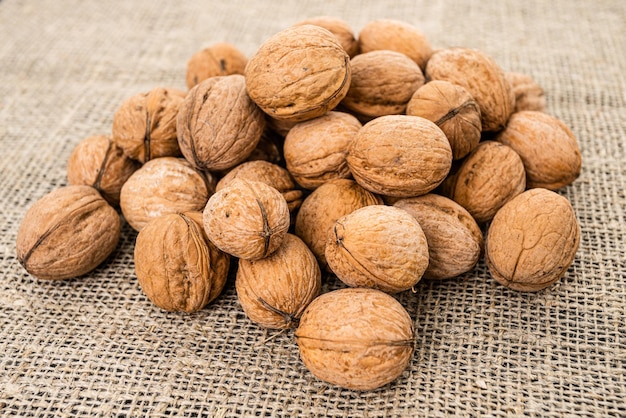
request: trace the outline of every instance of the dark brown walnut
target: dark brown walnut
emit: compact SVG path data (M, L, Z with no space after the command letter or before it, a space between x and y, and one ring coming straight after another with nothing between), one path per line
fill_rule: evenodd
M503 70L490 56L476 49L461 48L440 49L429 58L425 73L428 80L443 80L459 85L468 91L480 108L482 130L493 132L502 130L515 107L515 96Z
M544 112L532 111L521 111L513 114L509 120L506 129L499 133L495 140L512 148L522 159L526 173L526 188L540 187L555 190L570 184L580 175L582 160L580 149L576 138L570 129L560 120Z
M429 253L426 237L420 225L412 215L399 208L383 205L373 205L361 208L338 219L329 233L325 253L329 268L334 272L341 281L352 287L363 287L374 288L389 293L397 293L410 289L420 281L428 265Z
M425 118L433 122L444 132L450 143L454 160L461 159L477 146L481 138L481 127L480 110L477 104L467 90L460 86L441 80L435 80L425 84L416 91L407 105L406 114Z
M238 301L249 319L263 327L273 329L281 329L297 327L300 316L311 301L319 295L321 288L321 272L314 256L304 242L295 235L287 234L278 249L267 257L254 261L240 259L235 282Z
M303 195L302 191L297 189L295 184L289 172L284 168L266 161L261 160L245 162L235 167L224 176L217 184L216 191L219 191L228 186L236 179L251 181L258 181L266 184L276 189L282 194L286 201L290 212L293 212L299 208L303 199Z
M514 112L518 112L524 110L529 110L545 112L546 110L546 99L544 90L533 78L525 74L514 72L506 72L505 75L513 90L515 97L515 105Z
M405 210L417 220L425 234L428 246L429 260L428 267L424 273L424 278L431 279L450 279L469 271L476 265L483 253L484 248L482 231L469 212L452 200L436 194L429 194L418 197L402 199L394 203L395 207Z
M479 224L490 221L499 209L507 202L524 191L526 186L526 175L523 163L519 155L511 148L495 141L484 141L462 161L461 165L456 173L453 186L449 188L450 192L448 196L467 210Z
M416 90L424 84L424 76L419 66L404 54L397 52L384 50L358 54L351 61L352 80L347 94L341 104L347 109L356 114L371 118L380 116L405 113L407 104Z
M247 62L247 58L240 50L230 43L224 42L218 42L193 54L187 63L186 82L188 89L211 77L238 74L243 75Z
M251 101L246 92L244 77L240 74L221 77L212 77L195 86L190 90L180 108L177 119L178 143L185 158L197 169L214 171L228 169L247 159L259 143L265 127L265 118L263 112Z
M108 203L116 207L119 206L121 188L126 181L140 166L138 162L127 157L119 147L114 144L110 137L103 135L96 135L85 138L74 148L67 162L67 177L70 185L86 185L94 187Z
M564 197L552 191L541 188L529 189L517 196L501 208L491 222L486 239L486 262L493 278L500 283L515 290L526 291L536 291L546 288L562 278L573 261L580 242L580 228L574 211L569 201Z
M328 16L318 16L298 22L296 25L312 25L319 26L331 32L337 39L347 54L352 58L359 53L359 44L350 25L345 21L336 17Z
M399 197L411 197L428 193L439 185L449 172L452 161L452 153L449 142L443 132L433 122L417 116L391 115L377 118L364 125L357 134L350 147L347 158L348 164L355 180L364 188L378 194Z
M229 268L229 256L221 251L209 241L204 231L201 212L185 212L168 214L152 220L141 230L137 236L134 253L135 272L142 290L153 303L162 309L169 311L190 313L198 311L219 296L226 282Z
M275 133L284 139L288 133L290 129L298 123L293 121L275 119L270 116L266 114L267 125L271 131Z
M362 125L357 118L347 113L332 111L322 116L305 122L299 123L290 130L285 139L283 148L284 156L287 168L297 183L304 188L314 189L328 181L334 179L351 177L351 173L346 161L349 146Z
M278 190L262 182L235 179L226 187L215 193L208 201L203 213L203 221L205 230L210 240L223 251L240 259L257 260L268 256L278 249L286 234L290 223L290 215L286 200Z
M337 219L365 206L383 204L382 198L366 190L351 179L336 179L323 184L306 197L298 211L295 223L295 232L309 247L317 258L322 269L327 270L325 251L328 235Z
M181 156L177 140L176 121L178 110L185 96L184 92L168 88L156 88L148 92L137 94L125 100L115 113L113 121L112 134L113 141L122 149L127 156L142 163L146 162L152 159L167 156Z
M402 53L411 59L424 71L426 64L432 53L432 49L424 34L414 26L407 23L395 20L385 19L380 19L371 21L364 26L359 33L359 42L362 54L376 50L390 50Z
M84 185L69 185L55 190L45 195L31 206L24 217L17 234L16 247L18 260L28 273L42 280L58 280L78 277L91 271L104 261L115 249L119 240L121 224L120 216L102 197L93 187Z
M210 174L197 171L183 158L163 157L148 161L129 178L122 188L120 196L120 204L122 212L126 220L136 231L140 231L150 220L171 213L194 211L202 211L209 197L215 190L215 181Z
M349 389L360 390L374 390L397 379L407 367L412 357L415 343L415 333L412 320L405 308L393 297L377 290L361 288L349 288L328 292L315 299L307 308L301 318L300 323L295 333L301 359L309 371L320 380Z
M312 25L300 25L286 29L276 34L264 42L247 64L245 74L248 94L257 105L273 118L297 122L307 120L321 115L332 109L343 99L349 88L351 79L350 66L350 58L334 35L326 29Z

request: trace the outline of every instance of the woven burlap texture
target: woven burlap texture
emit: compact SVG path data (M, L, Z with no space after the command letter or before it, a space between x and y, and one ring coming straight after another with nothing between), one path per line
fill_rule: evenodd
M0 2L0 292L0 416L236 416L328 416L333 417L438 416L626 416L626 223L625 214L626 164L626 7L622 1L430 1L358 2L229 0L220 2L126 1L28 1L6 0ZM540 293L517 293L494 282L483 262L460 278L443 282L422 281L415 289L397 296L416 322L416 350L407 370L394 382L370 393L345 390L314 379L301 362L292 332L267 332L249 321L238 304L232 280L222 296L200 312L188 315L162 312L148 300L137 283L133 262L134 232L125 224L118 249L97 269L84 277L60 282L40 281L26 273L15 257L15 239L26 209L45 194L67 183L65 164L76 143L89 135L110 133L113 114L124 98L162 85L185 89L186 60L196 51L217 41L230 41L250 56L266 38L300 20L321 14L344 18L357 33L368 21L382 17L404 20L420 28L435 47L464 46L484 50L504 68L532 75L545 89L549 112L564 121L578 137L584 159L580 178L558 192L570 199L581 224L581 246L564 279ZM323 291L340 286L332 279Z

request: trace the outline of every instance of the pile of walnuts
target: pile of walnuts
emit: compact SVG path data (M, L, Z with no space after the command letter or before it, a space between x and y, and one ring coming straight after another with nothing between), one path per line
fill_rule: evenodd
M394 381L405 369L412 357L415 340L413 320L393 295L414 288L421 278L440 280L453 279L473 269L483 255L493 279L513 289L538 292L561 278L571 264L580 242L580 228L570 202L555 191L572 183L580 174L581 154L575 136L562 122L545 112L544 91L528 76L503 71L491 57L476 49L456 48L433 49L419 29L400 21L378 20L366 24L356 38L350 27L341 19L322 17L301 22L267 39L249 60L231 44L217 43L192 55L187 67L187 92L161 87L127 98L114 115L111 136L92 136L79 143L67 161L68 186L53 191L31 206L24 218L17 237L18 260L30 274L41 279L64 279L83 275L101 264L114 250L120 237L121 217L138 232L134 253L136 279L153 304L167 311L193 312L203 308L222 293L233 261L237 260L235 286L239 304L251 321L270 329L296 328L295 336L304 365L318 378L349 389L370 390ZM347 286L321 295L322 276L340 280Z

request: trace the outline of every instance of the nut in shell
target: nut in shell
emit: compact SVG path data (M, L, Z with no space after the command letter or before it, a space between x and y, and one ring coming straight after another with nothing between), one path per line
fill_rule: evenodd
M245 55L232 44L225 42L218 42L200 50L193 54L187 63L186 82L188 89L190 89L201 82L209 78L219 76L225 76L235 74L243 74L247 63L247 59Z
M299 22L295 25L313 25L322 27L332 33L337 39L347 54L352 58L359 53L359 44L350 25L345 21L336 17L330 16L319 16L311 18Z
M528 110L546 112L546 99L544 90L533 78L525 74L514 72L506 72L505 75L513 90L515 97L515 105L514 112L518 112L524 110Z

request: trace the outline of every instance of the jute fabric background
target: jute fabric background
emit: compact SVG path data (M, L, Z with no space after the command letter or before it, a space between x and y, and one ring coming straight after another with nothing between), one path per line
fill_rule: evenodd
M332 417L437 416L626 416L626 263L625 259L626 119L626 3L619 1L392 1L263 1L259 0L197 1L30 1L2 0L0 10L0 414L8 416L328 416ZM493 282L483 262L459 279L442 282L421 282L416 289L397 296L414 319L417 333L416 350L407 370L394 382L370 393L345 390L317 381L302 365L292 333L267 332L248 321L238 304L232 280L220 298L198 313L188 315L162 312L143 295L134 274L133 247L136 234L125 224L119 246L108 260L87 276L60 282L39 281L25 272L15 258L15 238L25 211L41 196L66 183L65 164L74 146L88 135L110 133L113 114L121 102L132 95L160 86L184 88L186 62L194 52L217 41L230 41L250 56L266 38L302 19L319 15L343 17L357 33L367 21L384 17L404 20L422 29L435 47L462 46L478 48L492 56L505 69L530 74L545 88L549 112L564 121L578 137L584 158L580 179L558 192L570 199L580 221L583 239L575 260L562 281L539 293L517 293ZM323 291L340 286L331 279Z

